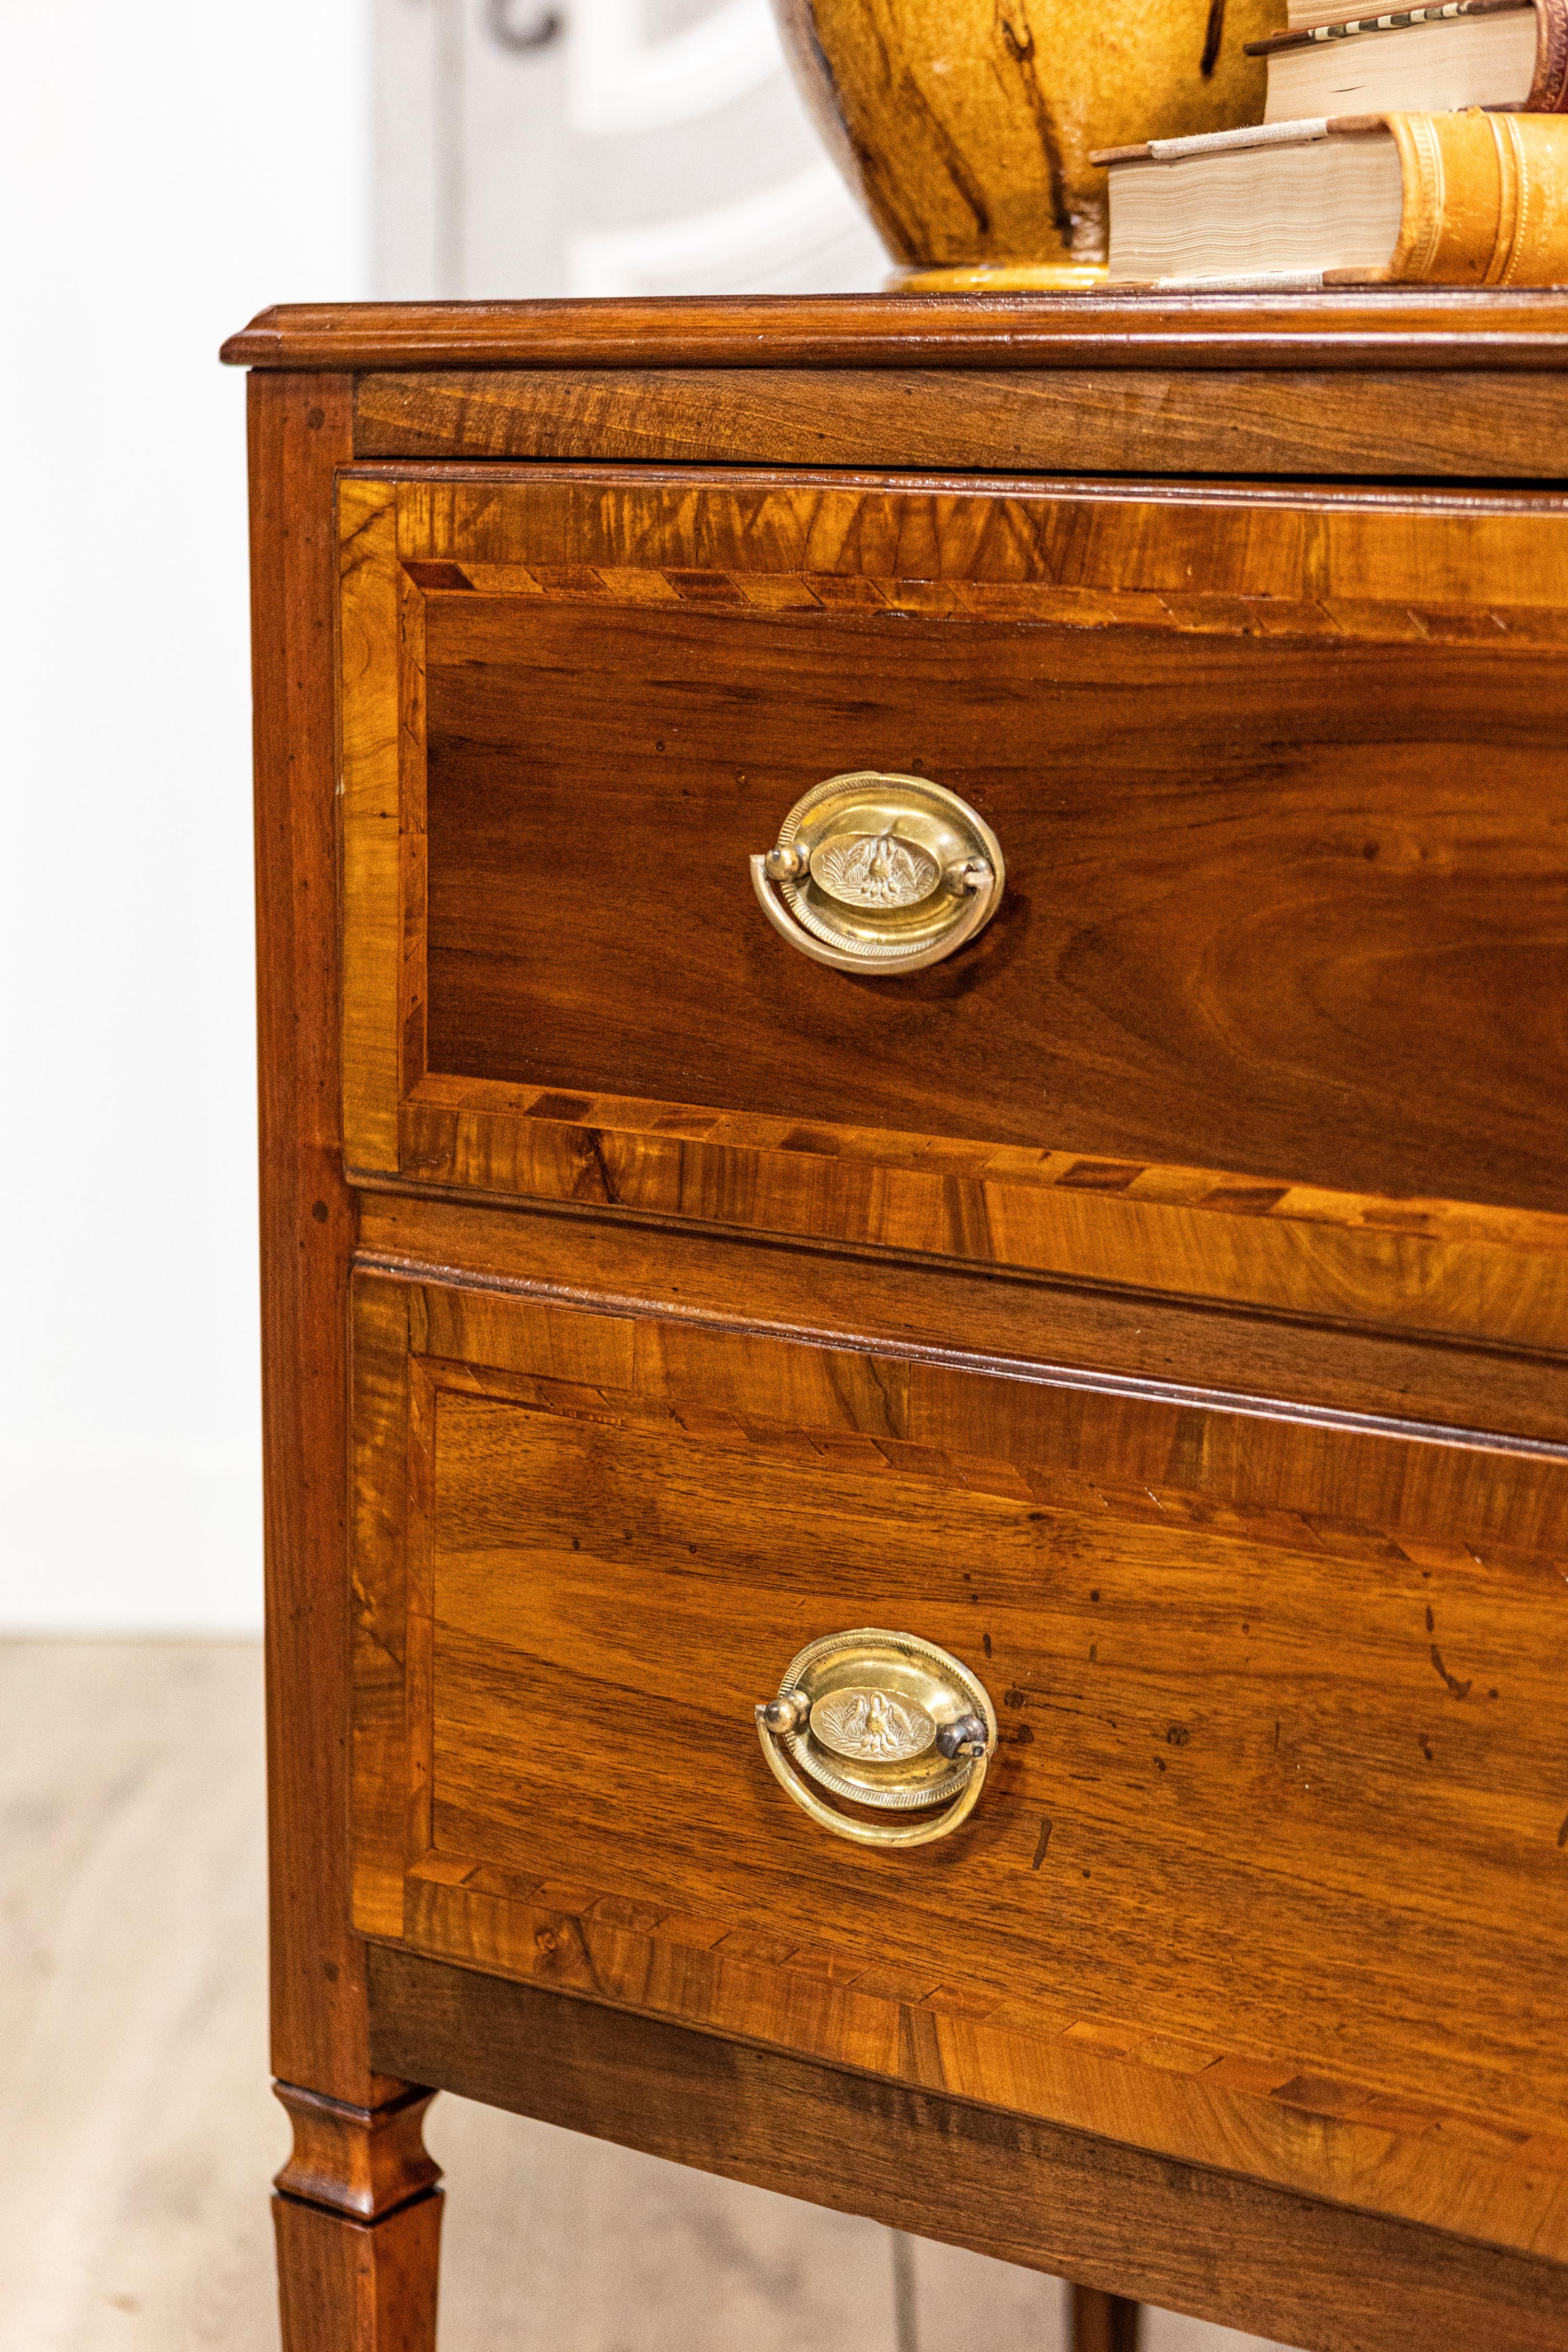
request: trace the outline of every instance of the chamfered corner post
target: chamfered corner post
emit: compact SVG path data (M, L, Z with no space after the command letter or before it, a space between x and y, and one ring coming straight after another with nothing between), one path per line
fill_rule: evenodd
M434 2352L441 2193L419 2131L430 2095L373 2068L365 1948L351 1928L346 1851L350 1637L347 1511L347 1286L355 1233L355 1204L344 1174L339 1066L335 635L337 470L353 459L353 378L346 374L257 370L248 384L257 874L272 2057L279 2095L295 2125L295 2147L274 2197L284 2352Z

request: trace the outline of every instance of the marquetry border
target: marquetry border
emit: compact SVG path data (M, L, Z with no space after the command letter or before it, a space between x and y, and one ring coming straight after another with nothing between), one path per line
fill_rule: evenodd
M735 1113L702 1106L458 1079L426 1069L425 616L427 598L483 592L587 605L628 602L677 609L906 611L1050 619L1082 627L1126 625L1393 641L1448 632L1521 644L1568 627L1568 513L1544 554L1512 509L1449 516L1485 575L1516 600L1462 606L1420 602L1415 575L1374 586L1354 526L1373 509L1349 504L1300 532L1298 580L1270 577L1267 594L1215 593L1005 575L1039 557L1021 523L984 556L967 546L963 578L874 577L838 514L816 519L842 569L812 569L804 550L768 552L784 524L759 525L755 560L700 567L491 562L511 528L495 485L354 474L340 476L344 1126L351 1173L492 1196L616 1208L1274 1309L1557 1351L1568 1334L1568 1217L1429 1200L1382 1198L1209 1171ZM635 554L633 521L619 511L603 525L611 553ZM825 490L818 509L866 496Z
M628 1319L362 1273L354 1281L354 1919L361 1933L441 1958L931 2088L1554 2260L1568 2260L1568 2137L1354 2081L1300 2053L1244 2054L1144 2021L1021 2008L962 1978L950 1955L921 1969L805 1935L782 1919L757 1930L439 1849L434 1837L432 1771L434 1602L430 1554L435 1401L443 1390L511 1400L527 1412L664 1431L686 1442L818 1462L850 1475L911 1474L1038 1502L1077 1515L1099 1513L1384 1565L1478 1566L1477 1551L1447 1532L1470 1512L1423 1480L1411 1526L1337 1518L1285 1495L1274 1507L1163 1486L1112 1486L1091 1472L938 1453L871 1426L896 1384L896 1366L868 1360L863 1383L839 1363L831 1388L839 1418L829 1431L773 1424L773 1397L798 1394L798 1371L768 1373L766 1357L790 1343L760 1339L752 1412L684 1402L680 1358L640 1360ZM1487 1563L1560 1581L1557 1558L1489 1543ZM514 1360L510 1370L452 1351L468 1344Z
M565 1882L529 1879L461 1855L432 1853L408 1873L400 1943L427 1956L752 2042L1085 2130L1184 2161L1200 2163L1555 2260L1568 2259L1568 2138L1522 2131L1323 2073L1287 2057L1268 2064L1152 2029L1085 2017L1041 2032L933 1972L904 1980L866 1955L694 1917ZM787 2046L766 2031L782 2011L792 2020Z
M983 580L952 580L671 566L510 564L406 561L403 572L420 593L469 593L608 608L917 616L923 619L1035 623L1086 630L1122 627L1181 635L1280 637L1363 643L1513 643L1534 646L1568 643L1568 610L1495 599L1481 606L1387 598L1213 593L1174 586L1161 590Z

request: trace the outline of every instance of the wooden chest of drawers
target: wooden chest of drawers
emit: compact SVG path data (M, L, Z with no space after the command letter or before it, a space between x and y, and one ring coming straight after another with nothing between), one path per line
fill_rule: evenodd
M903 299L279 310L227 347L252 369L277 2075L298 2135L277 2199L287 2352L430 2352L440 2202L417 2123L435 2085L1323 2352L1381 2352L1479 2328L1503 2352L1568 2341L1568 1759L1560 1725L1568 1570L1568 299ZM940 884L989 918L951 957L889 970L826 964L791 809L842 777L880 806L962 806L986 851ZM870 1625L931 1645L959 1682L861 1748L795 1692L816 1642ZM841 894L878 940L916 919L886 881ZM892 1784L906 1732L963 1821Z

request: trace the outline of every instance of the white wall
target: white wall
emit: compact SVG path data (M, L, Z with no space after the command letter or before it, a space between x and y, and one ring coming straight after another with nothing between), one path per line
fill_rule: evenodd
M247 609L242 377L216 367L218 341L269 299L356 297L370 291L367 0L271 0L257 9L198 0L0 0L0 461L6 476L0 509L0 791L5 886L0 914L0 1192L6 1312L0 1382L0 1629L249 1630L260 1614Z
M374 0L377 127L376 195L379 289L391 298L782 293L871 289L885 281L889 257L827 156L786 68L770 0ZM517 46L516 37L553 14L559 31L541 47Z

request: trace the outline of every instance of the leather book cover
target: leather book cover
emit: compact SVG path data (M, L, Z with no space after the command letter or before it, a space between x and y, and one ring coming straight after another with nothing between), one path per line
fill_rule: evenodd
M1388 114L1384 118L1398 146L1404 177L1404 213L1399 241L1385 275L1388 281L1469 286L1539 287L1568 283L1568 125L1550 116L1476 110L1451 114Z

